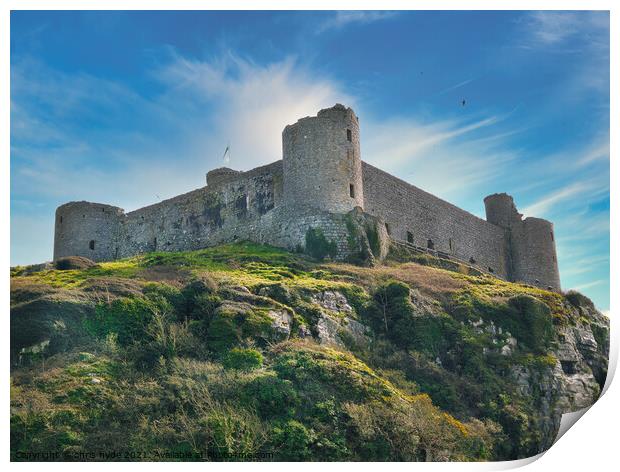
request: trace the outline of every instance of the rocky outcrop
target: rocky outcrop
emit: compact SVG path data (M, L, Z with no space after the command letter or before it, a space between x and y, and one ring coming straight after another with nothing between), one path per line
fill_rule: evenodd
M340 314L347 315L352 313L353 309L349 304L346 298L342 293L335 291L324 291L312 295L311 300L327 310Z
M276 337L285 340L290 338L293 322L293 318L291 314L286 310L271 310L266 313L273 321L271 327L275 333Z
M522 395L534 399L537 414L534 419L543 433L543 439L540 444L541 453L552 445L557 433L562 415L589 407L597 400L604 385L607 374L608 360L608 338L602 335L598 342L593 330L607 335L609 327L609 320L591 305L579 305L572 308L571 319L577 318L576 323L557 327L558 343L552 354L556 360L554 364L545 368L534 366L523 366L513 367L512 374Z
M316 339L322 344L331 344L343 347L360 346L366 346L370 341L369 333L370 331L368 327L353 318L354 311L347 299L341 292L335 291L323 291L312 295L311 299L313 303L319 306L323 309L316 323Z

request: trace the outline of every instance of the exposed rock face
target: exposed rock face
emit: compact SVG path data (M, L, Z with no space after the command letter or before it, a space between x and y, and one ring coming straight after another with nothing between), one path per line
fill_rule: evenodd
M293 322L293 318L289 312L285 310L270 310L267 314L273 321L271 326L278 338L289 339Z
M370 339L368 335L368 327L357 321L348 317L338 319L326 314L322 314L318 321L316 326L317 336L317 340L322 344L332 344L344 347L346 346L346 341L353 341L354 344L361 345L365 345L369 343Z
M322 314L319 319L316 325L317 339L322 344L332 344L341 345L343 344L338 334L341 329L340 323L334 318L328 315Z
M348 303L347 299L342 293L334 291L325 291L313 295L311 300L315 303L330 311L341 313L346 315L352 313L353 309Z
M522 394L536 399L539 415L535 418L544 434L540 450L543 451L552 445L558 430L562 414L577 411L591 406L598 398L606 380L608 360L608 338L603 336L597 343L592 327L608 334L609 320L593 307L578 306L573 309L582 316L576 324L558 327L558 345L553 354L557 359L555 364L545 369L523 366L512 368L512 373Z
M324 291L312 295L311 301L328 311L322 312L316 324L316 336L318 341L322 344L333 344L344 347L347 341L352 342L357 345L367 345L370 341L368 327L352 318L354 311L343 294L337 291Z

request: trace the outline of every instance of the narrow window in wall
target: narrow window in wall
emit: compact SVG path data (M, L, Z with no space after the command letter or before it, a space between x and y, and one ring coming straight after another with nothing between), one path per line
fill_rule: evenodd
M431 239L428 239L427 242L427 248L432 249L434 249L435 248L434 243Z
M352 142L352 133L350 129L347 129L347 140L350 142Z
M449 249L452 253L454 251L454 247L452 238L450 238L449 241Z
M94 250L95 248L95 240L90 240L89 244L89 248L90 250Z
M414 242L413 234L412 233L408 231L406 235L407 237L407 242L411 244L415 243Z
M63 217L61 216L60 216L60 221L61 225L63 221Z
M353 184L350 184L349 186L350 196L351 198L355 198L355 189Z
M157 237L154 237L153 243L155 250L157 247Z
M385 226L387 234L389 235L391 234L389 224L387 223L385 223Z
M554 241L554 237L553 232L550 232L551 240Z

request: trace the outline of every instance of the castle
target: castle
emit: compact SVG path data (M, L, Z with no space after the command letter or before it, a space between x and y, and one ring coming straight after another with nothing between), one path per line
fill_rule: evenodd
M145 252L193 250L236 240L248 240L290 249L304 249L309 231L320 234L335 248L334 257L341 261L361 252L374 259L383 259L392 243L459 261L506 280L521 282L553 290L561 290L552 222L537 218L521 218L510 195L502 193L485 197L486 221L362 161L360 154L359 121L353 110L338 104L284 127L283 136L283 159L245 172L222 168L207 172L207 186L128 213L120 208L104 204L72 201L57 208L55 224L54 259L73 255L84 256L96 261L109 261Z

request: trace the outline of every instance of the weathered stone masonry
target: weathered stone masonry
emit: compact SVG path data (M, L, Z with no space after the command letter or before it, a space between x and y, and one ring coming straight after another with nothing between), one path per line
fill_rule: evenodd
M338 258L344 259L360 247L351 243L351 221L372 229L381 241L391 239L435 251L506 279L559 290L560 285L552 223L538 218L521 218L510 195L496 194L485 197L486 221L368 164L361 161L359 123L352 109L337 105L286 127L283 132L283 160L245 172L222 168L207 173L207 186L179 196L127 213L121 208L89 202L73 202L60 206L56 212L54 259L70 255L85 256L97 261L111 260L151 251L175 251L197 249L235 240L249 240L291 249L303 247L308 228L321 228L327 239L337 243ZM382 242L374 257L384 257L386 245Z

